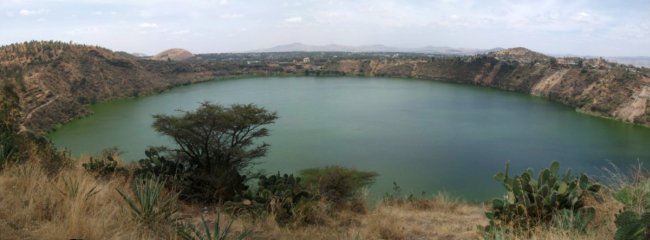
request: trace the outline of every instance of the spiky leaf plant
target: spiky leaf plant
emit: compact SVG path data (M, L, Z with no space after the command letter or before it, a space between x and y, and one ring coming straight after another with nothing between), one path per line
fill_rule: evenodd
M137 179L132 186L132 194L129 194L117 188L118 193L122 196L123 200L127 203L134 220L140 223L148 225L162 222L173 221L173 214L177 212L176 200L178 194L165 192L164 184L165 183L157 179Z

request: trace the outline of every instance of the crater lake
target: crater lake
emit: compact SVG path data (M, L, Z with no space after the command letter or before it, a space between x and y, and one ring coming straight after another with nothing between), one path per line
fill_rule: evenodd
M529 166L536 170L549 166L553 160L561 162L561 172L569 168L574 172L586 172L595 177L604 176L603 168L613 164L622 168L650 161L650 129L578 113L570 107L529 95L479 87L415 79L337 77L262 77L218 80L180 87L156 95L101 103L91 107L94 114L68 123L48 135L57 146L67 148L75 155L93 155L105 148L116 147L123 151L122 160L135 161L143 157L146 146L173 145L171 139L156 133L151 126L154 113L176 114L178 110L194 110L204 101L228 105L235 103L252 103L278 113L280 118L269 127L271 136L261 139L271 145L269 153L253 168L263 169L268 173L293 173L306 168L338 165L379 173L378 181L368 190L372 200L392 191L394 181L400 186L403 194L428 195L443 191L470 200L483 201L503 194L502 188L492 177L497 171L503 171L506 160L511 162L511 173L519 173Z

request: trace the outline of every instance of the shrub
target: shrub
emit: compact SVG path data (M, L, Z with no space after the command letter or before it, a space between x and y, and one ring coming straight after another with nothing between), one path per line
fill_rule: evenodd
M19 150L23 137L20 133L20 107L18 99L18 96L13 89L13 85L9 84L1 84L0 100L0 169L6 163L12 162L18 160L18 156Z
M313 188L315 193L324 198L335 205L340 206L346 204L350 204L361 199L360 198L361 190L365 187L367 187L373 183L378 174L374 172L359 171L357 170L344 168L339 166L329 166L331 167L304 169L300 173L305 185Z
M157 223L173 222L173 214L177 212L176 200L178 194L165 192L164 183L157 179L136 179L132 186L132 194L129 194L121 190L116 189L126 203L127 203L133 218L137 222L150 226Z
M21 163L28 160L37 160L45 171L50 176L54 176L62 169L73 165L73 161L68 150L57 150L48 139L31 132L18 132L18 130L12 129L7 123L0 120L0 170L6 164L17 163Z
M243 240L251 234L252 231L246 230L236 235L231 235L231 227L234 220L232 220L224 227L220 226L220 222L221 218L219 213L216 220L213 225L212 230L206 220L201 215L201 226L203 229L203 231L199 230L196 225L190 223L188 224L181 225L178 230L178 233L181 239L188 240L229 240L227 239Z
M16 145L15 147L14 139L10 136L8 132L3 129L1 130L0 131L0 166L4 165L4 163L9 162L13 154L16 150Z
M613 187L614 191L613 195L615 199L624 204L624 211L618 214L615 221L617 228L615 239L622 240L650 239L650 179L647 171L640 165L633 168L632 174L622 174L618 168L614 167L614 171L610 171L614 182Z
M59 150L48 140L41 140L35 147L40 152L36 153L41 156L39 157L41 166L46 172L49 176L53 176L61 172L61 170L75 166L76 161L72 158L70 150L65 149Z
M615 236L615 240L639 240L650 239L650 212L646 212L641 215L633 211L627 210L618 215L615 222L617 227L617 230Z
M565 220L558 220L558 215L566 220L566 216L574 218L579 217L580 221L572 225L584 230L585 226L593 219L595 209L584 206L583 199L588 194L595 194L600 190L600 186L583 174L578 177L571 175L569 170L563 175L558 174L560 166L558 162L553 162L549 169L542 169L538 177L534 178L533 172L530 168L520 175L512 177L508 175L509 163L507 163L505 173L500 172L495 175L495 179L503 184L506 189L506 193L503 199L493 199L492 204L492 210L486 213L490 223L484 229L488 235L502 231L504 226L510 226L517 230L525 230L537 225L550 223L554 218L560 222Z
M641 166L638 166L630 176L623 174L612 173L615 179L612 179L618 183L614 185L615 190L613 194L614 198L625 205L626 209L639 213L643 213L646 209L650 209L650 178L648 178L647 174ZM621 170L615 169L617 171Z

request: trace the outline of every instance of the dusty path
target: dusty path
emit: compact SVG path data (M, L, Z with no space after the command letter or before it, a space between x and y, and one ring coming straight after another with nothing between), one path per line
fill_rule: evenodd
M57 97L59 96L55 95L54 96L50 98L50 100L45 103L38 106L34 108L27 113L23 119L23 120L20 125L20 129L19 133L21 133L28 130L24 124L30 120L34 112L35 112L41 109L42 108L47 106L52 103L59 98Z

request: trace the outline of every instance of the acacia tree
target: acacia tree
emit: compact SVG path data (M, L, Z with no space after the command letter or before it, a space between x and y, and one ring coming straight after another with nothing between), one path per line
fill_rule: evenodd
M253 104L234 104L228 107L204 101L196 111L185 112L180 116L175 116L162 114L154 115L153 127L159 132L172 138L178 147L171 156L180 162L188 162L195 172L188 177L187 184L182 191L184 197L195 200L206 201L221 201L230 200L239 193L246 190L245 182L247 179L243 172L256 159L265 155L269 147L266 143L255 144L254 140L258 138L268 136L270 132L264 126L273 123L278 118L276 112L270 112Z

